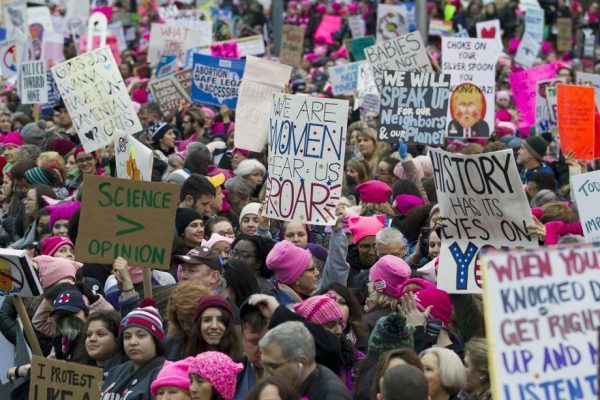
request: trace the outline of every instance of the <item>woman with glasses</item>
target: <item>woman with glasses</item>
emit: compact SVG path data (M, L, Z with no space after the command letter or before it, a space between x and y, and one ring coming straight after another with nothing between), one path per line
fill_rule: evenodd
M266 260L275 243L271 239L261 236L255 235L239 234L231 245L230 258L242 261L249 269L253 271L259 283L262 293L268 293L274 288L271 279L273 272L267 267Z
M79 146L73 153L75 160L76 166L78 170L78 174L66 181L66 186L70 195L74 195L83 181L83 175L95 175L104 176L106 171L97 164L99 164L96 152L88 153L84 151L83 147Z

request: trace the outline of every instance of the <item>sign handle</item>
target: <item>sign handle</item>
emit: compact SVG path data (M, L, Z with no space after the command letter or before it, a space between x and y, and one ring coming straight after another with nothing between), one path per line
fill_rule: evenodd
M107 24L108 24L106 16L102 13L98 12L93 13L88 22L88 26L87 45L86 51L88 52L94 49L93 44L93 40L95 35L100 36L100 41L99 48L106 46L107 28Z
M144 293L144 297L148 298L152 298L153 297L152 290L152 270L149 268L143 268L143 279Z
M13 294L13 300L17 311L22 323L25 334L28 340L33 354L38 356L43 357L43 354L29 317L26 311L25 307L21 298Z

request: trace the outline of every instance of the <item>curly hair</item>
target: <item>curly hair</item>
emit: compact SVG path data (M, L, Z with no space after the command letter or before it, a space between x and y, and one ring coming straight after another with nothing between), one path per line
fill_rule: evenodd
M210 290L197 281L186 281L181 283L172 291L167 308L168 330L169 335L173 337L178 342L185 342L188 338L187 334L180 324L179 320L192 320L196 306L200 298L210 294Z

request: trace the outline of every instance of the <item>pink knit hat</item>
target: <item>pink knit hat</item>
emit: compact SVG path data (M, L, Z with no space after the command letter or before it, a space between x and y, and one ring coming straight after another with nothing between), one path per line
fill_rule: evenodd
M23 140L18 132L9 132L2 138L2 142L5 148L8 147L17 147L17 148L23 145L24 144Z
M387 184L381 181L377 180L370 180L359 185L355 188L358 193L360 197L360 201L364 203L387 203L389 200L389 195L392 191L391 187Z
M80 207L80 202L69 202L50 206L46 206L44 209L50 213L50 229L54 226L55 222L59 220L70 220L73 215Z
M396 208L400 214L405 215L415 206L421 206L425 204L424 200L417 196L412 195L408 194L401 194L396 196L395 200L396 204Z
M379 231L385 227L385 216L361 216L359 217L349 217L348 222L349 228L353 236L353 241L355 245L366 236L375 236Z
M50 236L52 237L47 237L42 240L41 245L41 251L43 255L52 256L63 246L71 246L69 247L74 248L73 244L69 238L61 236Z
M180 388L185 391L189 391L190 385L189 372L193 357L189 357L185 359L175 362L165 361L162 368L155 379L152 383L150 388L153 396L157 396L157 390L162 387L168 386Z
M215 111L212 109L208 107L205 106L201 108L201 109L205 115L207 115L209 118L214 119L215 117Z
M267 267L276 274L276 279L281 282L288 285L293 283L300 278L312 259L312 255L310 251L299 247L285 240L276 244L269 253L266 259Z
M496 110L496 117L495 117L497 121L505 122L509 122L512 120L512 116L510 112L506 109Z
M43 289L45 289L53 285L59 281L66 278L72 278L75 282L77 270L84 264L72 260L44 255L39 256L32 258L38 266L38 270L40 277L40 281L42 285Z
M394 298L398 298L401 292L400 289L401 285L410 277L411 272L411 268L405 261L398 257L391 255L387 255L380 258L371 268L369 272L370 281L373 282L374 288L377 292L382 293Z
M209 239L204 245L209 248L212 249L212 248L216 243L223 242L230 244L232 243L234 239L224 236L221 235L217 233L212 233L211 237Z
M412 278L405 281L402 285L400 292L402 294L412 292L415 294L417 309L422 312L426 310L431 305L433 305L430 316L433 319L441 320L444 327L448 327L452 314L452 303L449 294L427 281L423 279L416 278ZM411 285L410 289L406 288Z
M343 315L335 297L327 292L326 294L310 297L302 302L295 305L294 307L294 311L308 321L316 324L323 325L333 321L340 321L343 325Z
M234 362L230 357L223 353L212 351L208 351L200 354L192 359L189 372L199 376L206 381L210 383L220 396L227 400L233 399L235 395L237 375L243 370L243 364Z

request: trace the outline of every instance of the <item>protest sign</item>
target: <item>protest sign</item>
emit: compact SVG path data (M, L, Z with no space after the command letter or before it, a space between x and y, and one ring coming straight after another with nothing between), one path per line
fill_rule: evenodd
M397 38L408 33L409 31L407 21L406 8L403 3L399 5L385 4L378 4L377 11L377 20L376 31L377 43L382 43L389 40Z
M327 99L305 96L276 93L273 97L269 120L268 184L267 217L287 221L300 221L307 224L332 225L335 221L335 209L341 196L348 111L348 100Z
M252 37L239 38L213 43L209 45L197 47L190 49L186 52L185 67L187 68L191 68L193 64L193 54L215 55L212 53L223 53L223 51L230 51L231 47L230 44L235 43L235 46L237 57L234 58L242 58L250 55L255 56L264 54L266 50L262 36L250 36Z
M46 79L47 72L44 61L31 61L19 65L19 91L22 104L37 104L46 103L48 100L48 91Z
M27 13L30 26L34 24L40 24L43 28L45 32L54 32L54 28L51 16L49 7L37 7L27 7Z
M115 137L115 155L117 178L126 179L137 181L151 181L153 164L154 159L152 150L144 145L132 136L118 131Z
M173 74L158 79L153 79L148 82L148 86L155 100L158 104L162 112L165 113L180 109L180 107L192 102L189 94L178 81Z
M127 50L127 42L125 36L125 31L123 26L121 22L115 22L117 23L112 23L107 26L108 34L117 38L118 47L120 52Z
M571 177L571 192L574 194L581 223L586 241L591 242L600 242L600 208L597 207L600 202L600 171L596 170L585 174L575 175Z
M501 52L503 48L502 33L500 25L500 22L497 18L492 20L484 21L476 23L477 37L483 39L495 39L497 43L497 51Z
M206 44L207 38L202 36L203 31L180 27L175 25L169 25L154 23L151 26L151 31L148 52L148 62L152 65L156 65L161 55L176 55L179 62L184 63L186 51L187 50L200 44Z
M31 380L29 390L29 400L70 399L80 399L85 400L100 399L103 377L103 370L99 368L77 363L41 357L37 356L33 356L31 366Z
M515 55L514 62L525 68L530 68L533 64L541 48L541 42L536 41L534 37L527 32L525 32L519 44L519 46Z
M495 39L471 39L442 37L442 51L443 57L442 72L451 75L451 88L452 92L447 115L447 132L449 137L488 137L494 128L495 110L495 69L497 57L497 44Z
M0 70L1 74L4 79L9 79L17 77L17 66L18 64L17 47L15 40L7 40L0 43Z
M595 51L597 40L597 30L592 29L588 28L581 29L582 36L581 40L582 42L580 46L581 50L582 57L586 58L590 58L595 59Z
M225 58L212 57L200 54L194 54L194 63L192 76L193 82L191 93L192 101L196 103L200 103L212 105L218 107L224 104L232 109L236 108L238 97L238 90L244 73L245 61Z
M246 62L242 82L238 91L238 101L236 111L236 117L234 141L236 147L257 152L261 152L266 144L269 125L269 117L274 93L281 92L289 81L292 67L256 57L248 56Z
M332 15L327 14L322 17L320 22L314 34L315 42L319 42L324 43L330 45L334 43L333 36L336 32L340 31L342 27L342 16Z
M176 72L174 75L175 78L183 88L186 92L188 96L191 96L192 78L192 68L188 68L190 69L186 69Z
M237 59L241 57L238 49L237 42L229 42L231 43L216 44L210 45L210 53L212 56L219 57Z
M290 25L283 25L283 36L281 41L280 58L281 63L293 66L300 67L302 62L302 58L304 38L305 33L303 28L301 27Z
M53 113L53 108L60 104L60 94L57 87L55 82L51 71L47 69L46 73L47 91L47 95L48 99L46 103L42 105L42 113L46 113L49 114Z
M364 18L360 15L352 15L347 18L349 28L351 32L352 38L357 38L364 37L366 33L366 24Z
M594 88L590 87L574 85L557 85L557 114L560 142L563 153L573 152L578 160L591 160L597 157L597 153L600 152L600 148L595 148L596 137L595 134L595 118L596 112Z
M0 296L10 296L15 295L21 297L34 297L39 296L42 292L42 288L35 270L28 258L26 251L22 250L6 249L0 249Z
M594 87L595 91L595 99L597 107L600 108L600 75L582 72L576 72L576 83L579 85L590 86Z
M353 62L365 60L365 56L364 52L365 48L375 45L375 38L372 36L365 36L360 38L350 39L345 40L344 44L347 52L349 61Z
M477 254L480 249L491 244L499 248L534 247L538 245L537 237L528 234L527 227L533 223L530 208L517 169L516 163L512 149L471 156L466 156L450 153L437 149L430 149L435 184L442 220L441 237L442 241L437 281L438 287L451 293L480 293L482 286L479 273L476 269Z
M47 66L50 68L59 63L65 60L64 53L64 38L61 33L53 32L44 32L43 36L41 54L40 59L45 61Z
M381 94L380 114L378 140L396 144L400 138L409 144L443 145L445 136L447 107L450 95L450 75L429 73L412 71L408 72L390 71L384 71L384 82Z
M452 24L452 21L447 21L440 19L432 18L430 21L428 34L431 36L436 36L440 37L453 36L454 32Z
M557 133L556 112L556 107L550 108L550 104L548 101L548 91L551 87L555 89L558 83L565 83L565 78L560 77L546 80L541 80L537 82L536 99L536 133L549 132L555 134Z
M386 42L374 45L364 50L366 60L370 63L377 86L381 89L383 81L383 70L410 71L434 72L433 71L423 42L419 31L406 34Z
M155 74L156 78L160 78L170 74L176 71L177 65L177 55L162 55L159 59L156 68Z
M357 90L354 105L355 110L361 107L365 110L379 112L380 104L380 100L379 91L375 83L375 79L372 72L370 64L366 62L360 62L358 67L357 86Z
M344 64L328 68L329 80L332 86L332 91L334 95L349 95L354 93L357 88L358 70L360 62L356 62L352 63Z
M516 107L522 117L523 125L529 127L535 125L535 94L537 87L536 82L540 80L554 78L556 75L557 67L557 63L550 63L525 70L513 73L508 76Z
M3 5L4 19L4 27L9 33L15 30L19 30L24 33L28 33L27 10L27 6L26 1L18 0L3 0L2 5Z
M484 301L484 312L492 393L493 399L543 399L548 400L571 399L595 399L598 394L598 328L600 321L600 284L598 278L599 244L551 248L539 248L532 251L491 252L484 256L482 269L485 282Z
M535 41L541 45L543 40L544 28L544 10L538 6L537 8L529 7L526 9L525 18L525 26L524 35L529 34Z
M562 52L565 51L572 51L572 18L557 18L556 22L557 34L557 50Z
M109 48L104 47L68 60L52 68L52 72L57 86L84 148L86 152L90 152L106 145L117 128L131 134L135 134L143 129L132 103L122 77Z
M557 124L557 86L555 85L553 86L547 86L545 91L546 95L546 101L549 112L549 118L551 122L555 125Z
M90 175L85 175L82 188L82 204L77 241L75 251L77 260L84 262L111 263L120 256L128 260L132 266L166 269L170 268L172 242L176 209L178 205L180 186L168 183L135 181Z

